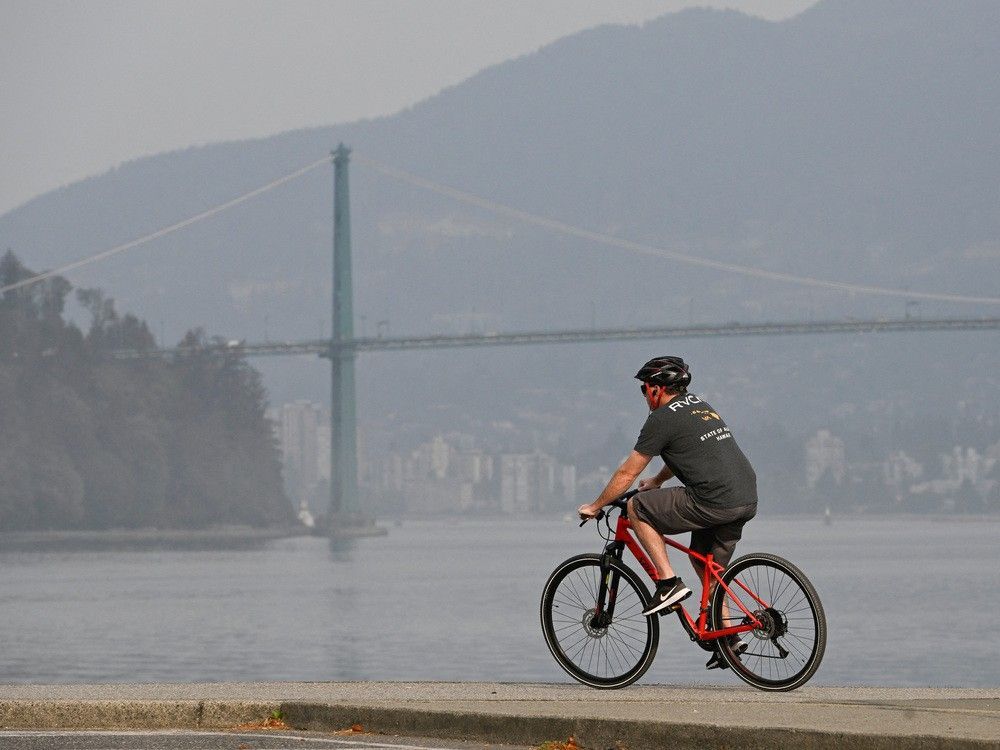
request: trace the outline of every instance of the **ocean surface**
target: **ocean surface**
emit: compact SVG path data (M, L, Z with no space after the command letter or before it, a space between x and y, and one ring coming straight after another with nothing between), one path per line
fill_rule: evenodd
M547 651L539 626L538 605L543 583L556 564L571 555L603 548L594 526L548 518L512 520L444 518L388 525L389 535L335 547L323 538L276 539L251 550L0 552L0 683L292 680L460 680L569 682ZM811 685L1000 686L1000 648L993 628L1000 620L1000 519L838 518L829 526L817 519L759 517L749 524L736 554L762 550L785 556L805 571L820 593L830 629L825 659ZM704 670L707 654L689 641L674 618L664 619L657 659L642 681L669 684L740 683L731 674ZM689 583L695 580L686 561L674 560Z

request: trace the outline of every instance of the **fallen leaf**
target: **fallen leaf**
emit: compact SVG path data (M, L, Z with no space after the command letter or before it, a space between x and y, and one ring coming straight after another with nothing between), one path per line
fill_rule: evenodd
M570 736L565 742L555 741L549 741L542 743L537 750L580 750L579 745L577 744L574 736Z
M238 725L232 728L233 731L251 731L271 729L274 730L289 730L292 728L283 720L269 717L263 721L246 723Z
M364 729L363 725L359 723L351 724L351 727L339 730L334 731L333 733L339 735L347 735L352 734L363 733Z

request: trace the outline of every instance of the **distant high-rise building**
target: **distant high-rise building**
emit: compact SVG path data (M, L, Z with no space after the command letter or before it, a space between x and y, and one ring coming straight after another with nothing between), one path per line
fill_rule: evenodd
M317 492L321 476L321 464L325 470L325 479L329 479L329 423L325 423L319 405L308 401L300 400L292 403L287 403L272 412L275 416L277 434L283 457L284 477L286 491L295 504L305 503L312 505L318 500ZM325 427L327 448L325 459L321 459L320 431Z
M449 472L452 476L474 484L478 484L490 481L493 476L493 458L480 450L464 450L455 452L450 456Z
M974 484L978 482L983 462L983 458L975 448L963 448L959 446L955 446L950 453L942 456L943 469L945 478L954 480L959 482L968 481Z
M901 490L921 477L923 473L923 466L901 450L890 451L883 465L883 473L886 484Z
M328 414L324 413L317 427L317 470L318 478L329 483L331 476L330 464L331 458L331 428Z
M576 466L571 464L565 464L560 467L560 476L559 476L557 500L564 501L571 505L576 502L576 495L577 475Z
M441 435L434 437L430 444L430 465L433 476L439 479L443 479L448 475L448 471L451 448Z
M838 485L843 479L847 469L845 454L844 442L827 430L820 430L806 442L806 477L809 488L814 487L821 476L828 472Z
M436 436L403 454L392 453L382 457L378 470L371 478L370 487L388 506L414 513L434 513L472 510L513 513L536 510L564 508L576 498L576 466L562 464L543 452L503 454L496 458L476 446L474 437L455 432Z
M532 458L531 454L505 454L500 456L500 505L502 512L511 513L527 510L532 507Z
M557 507L574 502L576 491L576 466L559 464L552 456L537 451L529 454L504 454L500 456L500 508L506 513Z

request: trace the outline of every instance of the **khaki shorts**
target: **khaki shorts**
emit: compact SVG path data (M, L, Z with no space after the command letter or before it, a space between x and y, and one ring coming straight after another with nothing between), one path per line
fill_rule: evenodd
M669 535L691 531L690 549L703 555L711 553L715 562L727 566L741 537L743 525L756 514L756 504L737 506L718 506L698 503L685 487L668 487L641 492L632 499L637 517L652 526L662 534Z

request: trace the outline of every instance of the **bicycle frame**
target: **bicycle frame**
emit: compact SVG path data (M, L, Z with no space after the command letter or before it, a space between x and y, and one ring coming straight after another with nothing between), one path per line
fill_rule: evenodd
M762 627L760 620L746 608L741 600L722 579L720 573L726 569L714 561L711 554L702 555L667 537L663 537L666 544L703 563L701 604L697 620L680 604L676 605L676 610L682 623L692 640L708 641L753 630ZM748 623L715 630L708 626L708 603L712 580L724 588L739 608L748 618ZM658 573L647 555L631 532L631 524L623 513L618 516L614 538L605 548L605 554L622 559L624 548L628 548L644 570L654 582L658 579ZM765 610L770 606L741 581L736 580L735 584ZM608 589L609 578L605 573L600 584L598 602L604 602ZM615 601L610 600L606 612L609 618L613 617ZM617 591L617 573L612 580L611 590Z

